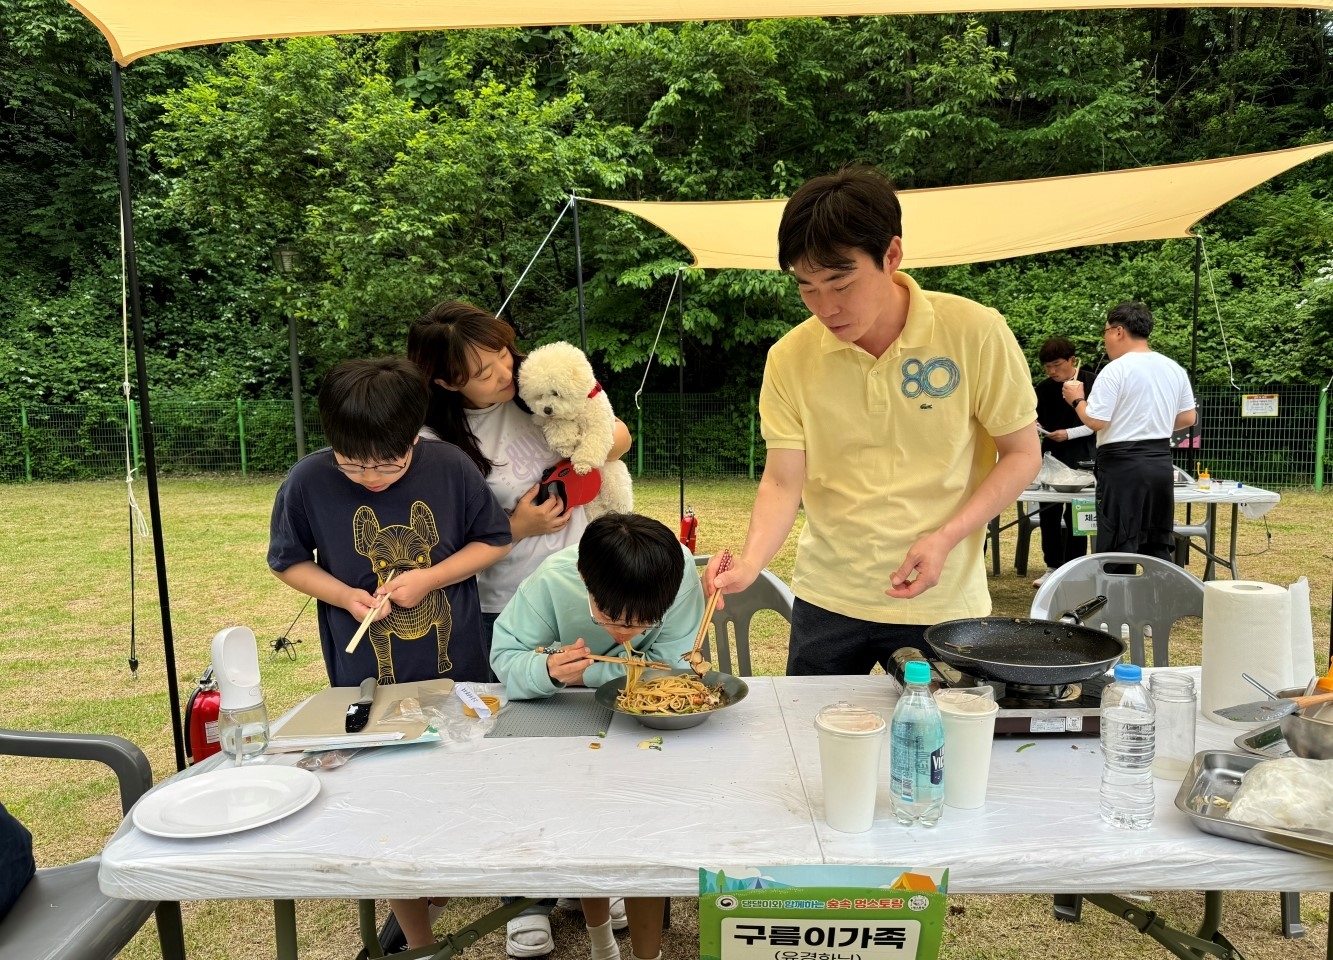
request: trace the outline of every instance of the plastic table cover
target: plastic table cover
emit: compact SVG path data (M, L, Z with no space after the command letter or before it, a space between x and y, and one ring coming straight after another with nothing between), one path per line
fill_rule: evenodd
M1279 493L1254 486L1238 484L1233 481L1214 481L1210 490L1200 490L1197 485L1177 486L1172 489L1176 504L1201 504L1214 510L1218 504L1238 506L1240 513L1249 519L1259 519L1280 502L1281 498ZM1092 490L1074 493L1046 490L1025 490L1017 499L1029 502L1050 503L1092 499L1095 495Z
M1137 889L1333 890L1333 862L1200 833L1173 805L1178 782L1157 780L1157 819L1147 831L1120 831L1101 823L1097 807L1102 756L1096 739L1083 737L997 737L987 801L978 811L948 809L935 829L899 826L889 811L885 763L874 826L865 834L840 834L822 823L823 800L813 717L822 706L841 698L890 713L898 691L891 678L882 677L752 678L747 701L693 729L657 732L617 715L604 738L483 739L369 751L321 777L322 793L307 808L268 826L220 837L174 841L143 834L127 819L103 851L99 879L106 894L130 899L331 898L439 895L696 895L698 867L817 863L892 863L950 870L950 891L964 893L1123 891ZM1199 718L1198 750L1230 748L1236 732ZM639 747L660 734L661 750Z

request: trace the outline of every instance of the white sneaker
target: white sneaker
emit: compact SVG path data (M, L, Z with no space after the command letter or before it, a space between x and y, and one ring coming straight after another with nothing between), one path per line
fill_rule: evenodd
M1043 585L1048 577L1056 571L1052 568L1047 568L1046 572L1032 581L1032 586L1034 589L1039 588Z

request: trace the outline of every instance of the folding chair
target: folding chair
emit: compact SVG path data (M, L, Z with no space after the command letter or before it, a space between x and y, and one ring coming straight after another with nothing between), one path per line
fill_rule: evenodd
M751 620L762 610L772 610L791 623L794 597L789 587L765 568L747 589L739 593L725 595L725 609L716 609L712 617L713 632L717 639L717 663L719 671L737 676L751 676L752 670L749 642ZM706 567L710 556L695 556L696 568ZM709 641L705 641L703 652L707 659L714 660L709 651ZM734 645L736 670L732 669L732 649Z
M160 946L165 960L185 960L183 934L179 904L115 899L102 894L97 877L101 855L95 855L76 863L51 867L40 867L0 926L0 956L32 960L113 960L156 910ZM151 770L145 754L130 741L114 736L47 733L0 729L0 755L77 760L94 760L109 765L118 778L122 809L125 813L152 784Z

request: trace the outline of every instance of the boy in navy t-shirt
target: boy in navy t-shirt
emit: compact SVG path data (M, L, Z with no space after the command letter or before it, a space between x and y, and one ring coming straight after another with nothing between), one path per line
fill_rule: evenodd
M429 396L417 366L404 358L344 361L329 373L320 389L320 416L329 445L297 462L277 493L271 520L268 564L281 581L317 599L321 645L330 682L335 686L355 686L371 675L383 684L449 677L463 681L489 681L488 652L484 647L475 574L506 555L511 538L508 519L471 461L452 444L418 439ZM344 651L366 614L385 593L390 598L353 654Z
M268 563L278 579L317 600L321 647L332 686L354 686L372 675L382 684L449 677L462 681L489 681L489 652L484 641L475 574L507 554L511 540L509 521L472 461L452 444L419 439L429 395L420 369L403 357L342 362L325 377L319 400L320 417L329 445L297 462L277 493L271 519ZM426 900L389 900L411 948L426 946L434 939ZM345 649L367 613L386 594L390 598L353 654Z

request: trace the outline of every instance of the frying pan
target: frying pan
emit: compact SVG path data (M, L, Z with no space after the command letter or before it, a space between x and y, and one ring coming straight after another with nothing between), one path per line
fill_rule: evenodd
M1021 684L1056 685L1076 682L1101 675L1122 658L1127 648L1125 642L1103 631L1069 622L1033 619L993 617L946 621L927 628L923 636L943 662L974 676Z

